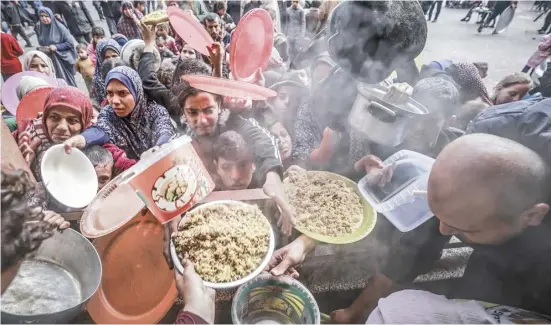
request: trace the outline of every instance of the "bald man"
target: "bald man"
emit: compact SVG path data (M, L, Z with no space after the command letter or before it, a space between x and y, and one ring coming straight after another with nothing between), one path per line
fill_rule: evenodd
M535 152L511 140L487 134L473 134L461 137L446 146L438 156L430 174L428 186L428 196L429 204L439 223L439 231L425 232L426 238L435 248L441 250L451 234L456 236L474 249L462 278L448 281L437 287L431 286L430 290L451 298L480 300L517 307L551 316L551 220L543 220L549 209L548 201L551 183L549 167ZM411 270L418 270L409 278L413 280L422 268L418 264L427 264L427 259L419 258L416 251L411 251L412 260L398 250L391 250L388 263L383 272L373 276L362 294L349 308L341 310L332 318L358 314L361 309L366 317L377 304L378 300L399 288L393 281L405 280L400 275ZM346 322L361 321L361 319L342 318Z

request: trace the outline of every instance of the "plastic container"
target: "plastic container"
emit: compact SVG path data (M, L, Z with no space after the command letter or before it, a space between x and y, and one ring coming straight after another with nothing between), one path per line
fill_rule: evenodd
M382 163L392 169L392 175L389 182L382 186L379 184L370 184L373 174L371 173L363 177L358 183L359 190L366 199L374 208L378 212L382 214L398 229L403 232L411 231L432 217L433 215L429 207L426 195L428 179L431 168L434 163L434 159L424 155L408 150L401 150L390 157ZM380 170L372 172L380 172Z
M182 136L164 145L152 156L142 159L129 170L129 183L158 221L164 224L188 210L207 196L214 188L214 184L193 146L189 137Z

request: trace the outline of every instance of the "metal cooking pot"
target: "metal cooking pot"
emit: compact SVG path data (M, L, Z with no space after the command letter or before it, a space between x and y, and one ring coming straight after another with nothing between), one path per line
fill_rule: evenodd
M52 270L60 268L69 273L76 288L80 288L80 302L69 308L64 310L45 314L29 315L16 315L7 313L2 311L1 315L2 319L2 323L17 323L21 324L40 323L68 323L74 319L82 310L84 305L96 291L101 281L102 271L101 261L97 252L91 242L79 233L71 229L66 229L61 233L56 231L54 235L43 242L37 252L33 255L32 260L35 260L47 263L52 263L56 266ZM48 281L48 274L39 274L40 281Z
M421 117L428 114L428 110L422 105L416 101L410 98L406 103L398 105L394 105L382 99L388 91L385 87L368 85L360 83L357 88L358 92L355 102L349 115L349 122L352 128L357 132L363 135L370 140L379 144L391 147L395 147L402 143L412 126Z

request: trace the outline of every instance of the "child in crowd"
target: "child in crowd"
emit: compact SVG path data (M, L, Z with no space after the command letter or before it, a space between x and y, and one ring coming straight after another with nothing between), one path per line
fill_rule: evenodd
M213 11L216 12L225 23L225 28L228 33L230 33L236 26L233 19L232 18L227 12L227 5L226 1L216 1L213 5Z
M280 154L281 159L283 163L286 168L288 167L290 161L292 150L292 141L291 137L289 133L282 123L276 120L266 120L266 126L270 133L275 136L278 140L278 146Z
M77 45L77 49L78 59L75 64L76 71L78 71L82 76L84 80L89 93L92 94L93 86L93 78L95 71L95 65L90 58L88 53L86 44L81 43Z
M111 143L107 143L102 146L94 145L89 146L82 150L83 152L88 158L94 167L97 175L98 183L98 191L102 189L107 184L116 176L134 165L137 161L133 159L129 159L124 151Z
M94 26L96 27L93 27L91 32L92 38L92 42L88 45L87 50L88 54L94 65L96 64L96 47L99 42L105 38L105 32L103 28L99 26Z
M158 25L157 26L156 33L157 37L164 37L165 39L165 44L168 49L175 55L177 56L180 52L180 50L176 43L175 39L171 36L170 37L169 29L170 27L168 23L163 23Z
M253 176L255 169L254 156L250 147L242 136L235 131L226 131L219 136L214 143L213 148L213 158L217 173L216 186L218 190L242 190L250 188L254 188L254 183Z
M173 58L176 56L166 45L166 41L165 37L159 35L156 39L156 47L158 50L160 54L162 59L169 58Z

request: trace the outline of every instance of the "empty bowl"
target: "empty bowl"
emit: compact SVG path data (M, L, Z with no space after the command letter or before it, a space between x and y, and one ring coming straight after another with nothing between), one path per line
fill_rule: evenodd
M69 155L65 152L63 143L53 146L47 150L42 159L41 166L41 172L44 185L48 191L56 200L65 205L72 208L82 208L88 205L94 198L98 189L98 184L96 172L92 164L86 156L80 150L73 148Z

